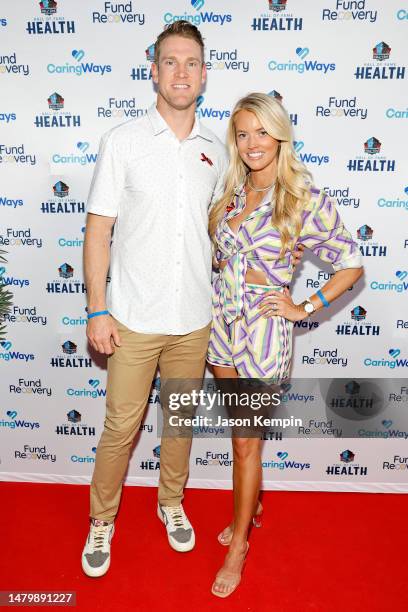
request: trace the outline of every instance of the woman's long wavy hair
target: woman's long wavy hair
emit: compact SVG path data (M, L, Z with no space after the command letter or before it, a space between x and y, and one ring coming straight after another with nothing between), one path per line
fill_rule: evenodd
M301 213L310 196L310 189L312 185L312 176L301 161L296 156L293 144L293 137L290 119L287 112L279 101L263 93L252 93L240 99L234 108L228 125L226 141L230 159L228 170L227 169L224 195L211 209L209 221L209 233L213 240L216 228L224 213L227 206L233 201L236 188L245 182L249 169L240 157L236 143L235 122L236 115L242 110L253 112L266 132L281 143L278 150L277 171L277 176L272 199L273 205L272 224L280 232L282 244L280 254L281 258L287 250L292 248L301 230Z

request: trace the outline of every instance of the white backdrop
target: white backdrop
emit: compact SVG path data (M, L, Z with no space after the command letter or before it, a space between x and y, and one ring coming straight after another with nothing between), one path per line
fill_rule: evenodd
M0 6L0 215L0 248L7 250L8 263L0 268L0 277L14 292L13 316L7 318L8 336L0 347L0 479L76 483L89 482L104 415L105 363L88 354L85 335L86 316L82 269L82 246L86 199L101 135L121 121L142 115L155 98L150 74L149 48L164 25L181 16L197 24L206 40L209 82L198 102L198 115L223 139L231 108L238 97L255 90L282 96L294 124L296 149L314 175L316 185L327 189L337 202L339 210L364 255L366 279L329 309L312 320L312 329L297 329L292 375L310 380L310 389L293 384L294 399L316 404L316 413L326 414L311 391L315 378L404 378L407 365L408 191L406 179L407 61L408 8L400 1L289 0L244 2L207 0L137 1L122 3L74 0L38 1L24 0ZM264 442L264 488L381 491L406 491L408 456L402 409L408 396L406 386L389 381L390 415L378 414L371 425L377 439L333 439L305 440L285 439ZM231 451L229 439L197 439L193 445L189 486L230 487ZM156 431L157 391L153 391L143 430L130 462L127 483L155 485L158 474L160 442ZM306 256L292 288L295 299L301 301L327 280L330 269ZM343 450L351 450L355 458L347 463L339 459Z

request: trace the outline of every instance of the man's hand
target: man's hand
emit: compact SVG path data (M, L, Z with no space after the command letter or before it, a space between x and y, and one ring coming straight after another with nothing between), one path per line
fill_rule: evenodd
M292 250L292 264L295 269L299 263L300 264L301 261L303 256L305 247L301 244L297 245L296 246L296 250Z
M91 345L97 352L109 355L115 353L115 346L121 346L120 337L115 323L112 317L108 315L101 315L88 320L87 327L87 337Z

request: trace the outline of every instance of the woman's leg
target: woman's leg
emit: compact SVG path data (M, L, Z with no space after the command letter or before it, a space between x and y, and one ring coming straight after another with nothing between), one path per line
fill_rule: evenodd
M241 572L247 549L248 530L257 506L261 479L260 438L240 438L236 437L232 439L233 449L233 460L234 518L232 540L222 568L218 572L212 590L221 594L226 594L233 590L240 581ZM219 367L214 367L214 374L216 378L239 378L236 369Z

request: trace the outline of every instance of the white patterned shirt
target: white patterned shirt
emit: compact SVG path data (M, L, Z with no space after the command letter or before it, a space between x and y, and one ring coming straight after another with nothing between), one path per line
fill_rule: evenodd
M110 281L107 291L107 305L113 317L132 330L140 333L177 335L190 333L207 325L211 318L211 246L208 234L208 214L211 204L222 196L224 184L224 176L228 163L225 147L216 136L196 119L191 134L181 143L153 105L143 117L123 123L103 135L87 204L87 212L116 218L111 249Z

